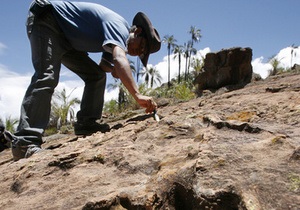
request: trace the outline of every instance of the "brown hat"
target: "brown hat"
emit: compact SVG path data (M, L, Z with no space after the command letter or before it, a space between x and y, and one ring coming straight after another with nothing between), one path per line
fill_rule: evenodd
M140 27L143 29L143 34L145 34L145 38L147 39L148 48L148 52L145 52L143 56L139 56L144 66L145 66L146 68L150 53L153 53L159 51L161 46L161 42L160 37L157 31L152 25L152 24L149 19L144 13L140 12L138 12L135 16L133 20L133 25Z

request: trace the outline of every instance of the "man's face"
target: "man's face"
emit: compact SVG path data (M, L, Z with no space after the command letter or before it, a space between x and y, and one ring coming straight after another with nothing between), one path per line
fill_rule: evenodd
M139 34L135 31L136 32L131 32L127 41L127 44L128 54L132 56L139 56L143 55L146 51L147 50L146 39L144 37L140 36L137 35Z

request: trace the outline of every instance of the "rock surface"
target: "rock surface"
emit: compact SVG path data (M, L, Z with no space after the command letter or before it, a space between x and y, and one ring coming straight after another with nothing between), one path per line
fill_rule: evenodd
M202 97L188 102L164 106L159 109L160 122L156 122L153 117L140 113L123 120L108 122L114 129L104 134L99 133L86 137L79 137L72 135L58 135L45 138L44 151L36 154L29 158L13 162L10 151L6 150L0 153L1 187L0 209L10 210L49 209L112 209L179 209L250 210L274 209L279 210L300 210L300 74L277 76L249 84L242 89L231 91L223 88L214 93L206 91Z
M216 89L220 88L224 86L242 84L240 85L244 85L250 82L252 77L252 72L253 72L251 63L252 59L252 48L247 48L235 47L237 48L224 49L216 53L208 53L205 58L203 67L204 71L199 74L195 79L194 83L198 85L199 92L206 89Z

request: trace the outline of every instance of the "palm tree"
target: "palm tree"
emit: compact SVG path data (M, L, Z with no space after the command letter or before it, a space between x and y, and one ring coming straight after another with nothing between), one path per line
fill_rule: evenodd
M168 88L170 88L170 59L171 47L172 49L175 45L175 41L176 43L177 41L172 34L170 37L169 35L165 35L163 39L163 43L166 43L167 44L168 56Z
M54 98L57 100L53 100L52 105L51 113L52 119L56 121L57 125L57 126L59 129L62 125L66 125L67 124L67 120L68 114L70 117L70 121L73 121L75 117L75 115L73 107L81 102L78 98L74 98L70 99L71 95L75 89L75 88L72 90L70 94L67 94L66 90L64 87L63 90L59 92L55 92L54 94Z
M190 44L184 43L184 47L183 48L184 52L185 64L185 72L184 76L185 82L187 79L187 73L188 61L189 53L189 49L188 45Z
M130 68L136 72L136 80L138 84L140 73L140 69L142 68L141 65L141 61L139 57L137 57L136 68L134 66Z
M180 78L181 70L181 57L184 53L184 49L182 45L177 45L175 46L173 51L174 55L173 59L176 59L178 56L178 62L179 66L178 71L178 84L180 83L181 77Z
M132 72L134 78L137 73L137 81L138 79L138 72L139 74L138 69L139 71L138 67L136 70L134 61L130 60L129 59L130 68Z
M149 67L143 69L145 70L140 73L143 78L144 75L145 79L145 82L148 87L149 87L149 82L150 84L150 88L154 88L153 87L154 84L159 85L161 83L162 79L162 78L159 72L155 67L153 67L147 68Z
M118 102L117 100L118 104L119 110L121 110L123 106L124 108L126 101L127 103L127 97L125 87L119 80L115 79L115 83L111 83L107 85L107 88L110 90L117 89L117 87L119 91L118 96Z
M118 98L118 102L119 110L121 110L123 105L124 108L126 102L128 101L128 95L126 91L126 87L117 79L114 79L115 83L111 83L107 85L107 88L111 90L119 88ZM129 61L130 63L130 67L133 74L134 77L136 72L135 66L133 61ZM137 75L137 79L138 81L138 77ZM136 74L139 75L139 74L140 73Z
M190 67L190 63L191 55L193 52L192 50L194 49L193 46L194 46L194 42L200 42L200 38L202 37L201 32L201 30L196 28L195 26L191 26L190 29L189 34L191 34L191 44L189 54L189 61L188 68Z
M190 63L192 55L196 55L197 54L197 50L191 45L187 46L190 48L188 48L189 56L189 62L187 70L187 75L189 75L190 71L189 73L190 67Z
M191 64L188 64L189 61L192 53L193 54L195 55L197 52L197 50L196 49L192 47L192 44L190 40L187 44L185 42L184 47L184 56L186 60L185 71L185 81L187 81L187 77L189 74L189 65Z
M201 37L202 37L201 32L201 30L196 28L195 26L191 26L190 29L189 34L191 34L191 42L192 40L191 46L193 47L194 42L199 42Z
M298 46L294 46L296 45L295 44L291 45L292 50L291 48L291 69L293 67L292 63L293 59L293 57L296 57L296 51L294 54L294 50L298 48Z
M201 59L197 58L193 58L192 63L191 65L193 70L192 73L192 77L193 77L192 79L196 78L203 69L204 63L204 57L202 56L201 55Z

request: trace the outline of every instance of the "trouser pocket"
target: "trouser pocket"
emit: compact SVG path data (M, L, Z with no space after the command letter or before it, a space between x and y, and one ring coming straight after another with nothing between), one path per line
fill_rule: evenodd
M34 16L32 13L29 13L26 23L26 28L28 37L30 37L31 32L32 33L34 22L35 17Z

